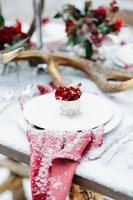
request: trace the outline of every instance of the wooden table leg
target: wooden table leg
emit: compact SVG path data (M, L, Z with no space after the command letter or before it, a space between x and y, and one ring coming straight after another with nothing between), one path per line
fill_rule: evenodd
M15 176L17 177L14 177L17 182L19 182L19 183L16 188L15 188L12 190L13 200L26 200L25 192L23 186L23 178L21 177Z
M8 190L10 190L12 192L13 200L26 200L25 191L24 193L23 184L23 178L28 177L29 177L29 171L27 166L23 165L9 159L3 159L5 160L0 160L0 167L4 167L10 170L10 175L5 182L3 182L0 186L0 193L2 193Z
M11 190L13 195L13 199L16 200L26 200L25 194L23 188L23 183L22 185L23 178L28 178L29 176L29 167L26 165L22 165L22 164L9 159L5 159L0 161L0 167L4 167L9 169L11 173L10 177L1 185L0 186L0 193L1 193L7 190ZM104 199L102 195L101 195L85 189L75 184L72 184L71 190L70 193L70 200L102 200Z
M12 173L11 174L6 181L1 184L0 187L0 193L2 193L6 191L6 190L10 190L11 191L13 196L13 200L26 200L26 198L23 187L23 177L18 176Z

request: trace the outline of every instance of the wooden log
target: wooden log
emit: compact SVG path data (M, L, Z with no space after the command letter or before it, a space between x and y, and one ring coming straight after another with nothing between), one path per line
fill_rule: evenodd
M13 200L27 200L26 195L25 197L25 192L23 186L23 179L19 177L16 176L16 178L19 182L19 183L16 188L15 187L12 191Z
M133 11L127 10L121 10L120 12L120 16L124 19L124 23L128 25L133 26ZM133 2L132 3L133 5Z
M9 159L3 159L5 160L0 160L0 167L3 167L9 169L10 171L18 176L25 178L29 178L29 167L27 165L19 163Z
M101 195L97 193L95 193L91 191L85 189L77 185L73 184L71 188L70 194L69 196L70 200L104 200L104 197Z
M22 177L20 177L16 175L11 173L11 174L6 181L1 184L0 187L0 193L2 193L6 191L7 190L15 190L18 186L19 188L22 183Z

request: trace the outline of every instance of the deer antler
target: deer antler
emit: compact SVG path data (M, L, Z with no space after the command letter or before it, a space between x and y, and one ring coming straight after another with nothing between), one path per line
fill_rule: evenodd
M25 60L38 59L38 63L47 63L48 65L48 70L50 74L54 80L57 86L58 85L64 84L64 83L61 77L57 68L57 65L63 65L66 67L71 67L80 70L86 74L91 80L95 81L98 86L104 91L106 92L110 92L115 93L113 92L118 92L130 89L133 89L133 73L126 72L124 71L120 71L113 69L106 68L99 64L95 62L81 58L77 57L73 57L60 54L51 54L36 52L29 52L31 51L23 53L22 54L15 58L15 60ZM113 83L109 81L111 81L112 79Z

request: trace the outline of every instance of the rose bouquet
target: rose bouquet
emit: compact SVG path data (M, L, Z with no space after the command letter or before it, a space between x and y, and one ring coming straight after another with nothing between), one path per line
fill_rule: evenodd
M21 22L19 19L16 19L16 22L12 25L8 26L2 14L0 14L0 54L6 53L17 49L22 46L27 48L31 48L32 47L32 43L31 43L27 33L25 33L22 31L22 27ZM5 64L0 60L1 63L0 68L0 74L5 74L5 73L10 71L8 70L12 67L13 69L15 66L15 71L18 72L18 67L19 65L16 61L15 63L10 65L10 63Z
M78 45L80 45L84 51L82 52L84 52L83 56L86 58L91 59L95 49L101 45L104 40L105 40L107 35L111 33L117 33L121 30L122 24L122 20L119 18L117 18L117 14L119 10L118 4L117 4L116 0L113 0L110 4L109 8L108 9L103 6L98 7L97 9L93 9L91 0L86 0L85 3L84 9L82 11L75 7L75 6L68 4L64 6L62 11L57 13L54 18L61 18L64 20L66 27L66 31L68 38L68 44L73 46Z
M27 34L22 31L22 27L21 23L19 19L17 19L15 25L11 26L7 26L6 27L4 18L1 14L0 17L0 51L5 50L14 45L22 40L26 39L28 37Z

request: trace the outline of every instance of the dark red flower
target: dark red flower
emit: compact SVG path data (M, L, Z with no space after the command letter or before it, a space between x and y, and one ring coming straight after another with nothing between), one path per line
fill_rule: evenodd
M72 101L76 100L80 98L82 93L80 89L78 88L70 87L66 87L60 86L56 89L55 93L55 97L57 100L68 101Z
M102 42L104 38L104 35L102 33L101 34L97 28L95 28L92 30L91 41L92 41L94 45L98 46L101 45Z
M22 24L21 26L21 22L18 18L16 21L16 32L19 33L21 32Z
M7 44L11 44L12 40L13 42L14 37L17 33L15 28L13 27L2 27L4 28L0 29L0 46L1 50L5 48L4 45Z
M101 16L104 17L106 17L107 13L107 11L105 7L101 6L99 7L98 7L94 14L95 17L98 18Z
M37 87L41 95L47 94L51 92L52 92L52 88L51 88L48 86L41 85L37 85Z
M117 12L119 9L119 7L116 0L114 0L110 3L111 9L112 12Z
M91 41L92 41L94 45L99 46L100 46L103 40L103 37L99 37L99 35L95 36L97 35L92 35L91 37Z
M41 19L41 23L43 24L47 24L49 22L49 18L47 17L45 17Z
M120 43L121 47L122 46L127 44L127 41L125 40L121 40Z
M67 21L66 24L66 31L68 35L73 35L75 33L73 29L71 29L75 27L75 23L72 21Z
M6 49L5 48L5 44L11 45L15 42L16 37L17 38L16 42L17 41L19 40L17 39L23 39L27 37L27 35L21 31L21 23L17 18L16 22L16 26L12 27L14 26L7 27L5 26L0 29L0 50Z
M114 25L113 32L119 32L123 24L123 23L122 19L116 19Z
M54 82L52 81L50 81L48 85L53 89L56 89L56 86Z

